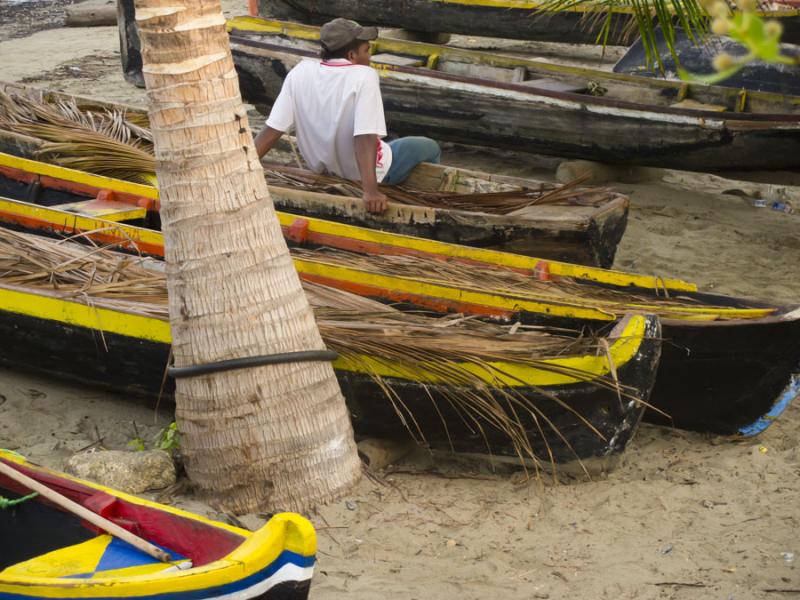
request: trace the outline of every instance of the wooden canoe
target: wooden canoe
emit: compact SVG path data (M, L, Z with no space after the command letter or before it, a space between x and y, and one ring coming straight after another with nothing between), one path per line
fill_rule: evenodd
M302 279L393 303L417 306L435 311L473 314L497 320L599 328L622 317L625 310L646 313L659 311L657 300L666 296L681 298L661 319L665 342L651 404L671 417L667 422L681 428L731 435L754 435L766 429L800 393L800 309L700 293L695 285L681 280L611 271L375 231L328 221L283 214L279 216L285 237L294 247L324 247L377 256L408 256L476 265L482 268L531 276L531 282L542 277L549 278L548 294L522 289L500 291L465 287L428 277L425 281L366 272L360 269L296 258L294 263ZM72 212L34 205L21 201L0 199L0 223L11 227L58 236L83 233L90 239L125 250L163 256L163 240L159 231L98 219L76 207ZM31 187L44 180L62 188L78 189L98 195L102 190L112 191L121 202L155 207L159 195L154 188L50 166L46 176L32 175ZM639 299L615 310L596 305L593 295L609 290L633 291ZM561 291L562 284L581 284L581 302ZM644 418L664 424L665 419L660 413L648 410Z
M223 598L270 600L302 600L307 599L315 561L316 537L313 526L304 517L291 513L276 514L258 531L252 532L198 516L191 513L142 499L31 464L15 453L0 450L0 462L41 483L79 504L169 552L173 562L161 563L124 542L96 529L39 497L32 498L0 512L0 597L4 600L104 598L108 599L197 600ZM27 496L29 492L7 476L0 474L0 495L13 501Z
M352 19L361 23L402 28L416 32L433 33L451 33L504 38L592 44L603 41L598 39L607 12L579 5L560 12L546 12L541 9L541 2L529 0L405 0L401 2L393 0L258 0L250 3L250 15L295 21L319 25L336 17ZM636 36L628 32L633 10L623 6L612 6L611 21L607 43L629 45ZM783 39L787 43L800 43L800 10L788 7L784 10L760 11L760 15L766 18L780 20L784 29Z
M608 268L612 266L617 247L627 226L629 203L627 196L605 189L593 190L577 187L558 199L528 206L502 214L409 203L391 202L386 213L379 215L368 213L359 199L332 193L317 193L270 182L271 195L278 210L294 214L312 216L369 228L485 248L491 248L538 257ZM416 169L402 188L412 194L422 192L487 193L516 191L546 194L560 190L563 186L530 179L511 177L442 165L424 164ZM142 109L10 84L0 84L2 90L42 99L74 101L79 107L102 108L145 114ZM43 143L36 139L0 129L0 151L23 157L34 157ZM275 165L269 168L300 172L309 181L316 176L311 172ZM0 158L0 166L8 161ZM11 191L1 192L15 197Z
M562 463L612 457L622 452L637 428L654 382L661 344L659 323L655 317L633 316L622 318L606 337L607 353L550 353L535 364L492 360L464 365L523 428L534 455L541 461ZM6 342L0 348L0 362L16 368L43 372L61 378L154 398L174 390L171 379L164 387L164 374L170 359L170 331L165 305L141 303L148 309L132 313L89 293L67 298L61 292L16 284L0 284L0 334ZM519 449L494 420L472 416L453 400L459 395L476 393L477 387L431 368L414 368L390 355L341 354L332 364L348 405L356 432L366 436L406 438L411 432L433 448L519 457ZM575 340L564 340L563 349L568 349ZM91 249L86 249L86 261L92 261Z
M373 66L378 68L389 130L399 134L422 134L442 140L599 161L705 171L733 169L794 169L800 167L800 97L656 80L594 70L550 64L534 60L419 43L378 38L373 44ZM288 71L302 59L314 60L319 51L317 27L243 17L230 20L232 48L244 99L263 108L272 104Z

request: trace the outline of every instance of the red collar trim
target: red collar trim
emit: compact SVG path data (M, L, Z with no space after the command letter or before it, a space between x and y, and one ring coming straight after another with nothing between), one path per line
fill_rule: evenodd
M352 63L348 61L342 62L335 62L337 63L327 61L323 61L320 63L324 66L333 67L345 67L356 66L355 63Z

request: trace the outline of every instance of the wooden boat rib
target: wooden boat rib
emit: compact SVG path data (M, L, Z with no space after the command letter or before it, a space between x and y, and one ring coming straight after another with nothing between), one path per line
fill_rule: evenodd
M597 43L606 12L600 7L575 6L558 13L541 11L542 2L522 0L409 0L402 2L390 0L328 0L321 2L314 0L259 0L250 4L250 15L319 24L336 17L354 19L361 23L404 28L412 31L430 33L447 33L571 43ZM615 5L611 10L611 23L607 43L629 45L632 41L627 31L633 12L631 8ZM760 11L761 17L780 20L784 29L784 41L788 43L800 43L800 10L787 8L786 10Z
M207 519L187 512L138 498L31 464L14 453L0 450L0 461L169 552L173 558L172 563L160 563L124 542L92 529L90 525L37 497L0 512L0 597L4 600L24 600L36 598L140 598L172 600L225 598L299 600L307 598L315 561L316 538L313 526L301 516L290 513L277 514L258 531L252 532ZM0 495L15 500L29 492L6 476L0 474Z
M654 303L665 296L680 297L684 303L671 307L667 317L662 318L664 343L656 386L651 397L651 404L671 416L674 426L726 434L753 435L763 430L800 392L800 309L700 293L696 286L687 282L584 267L386 233L315 219L280 215L281 224L290 244L311 247L324 246L363 254L431 258L531 276L546 273L556 290L561 279L581 284L588 302L578 304L566 297L533 295L523 291L475 289L432 279L428 281L370 272L324 260L295 259L295 265L302 279L389 302L417 306L436 311L480 315L497 320L557 324L571 327L600 326L621 317L617 312L597 308L591 299L595 289L632 291L641 298L636 306L628 306L628 310L646 312L660 309ZM16 200L0 200L0 222L20 229L66 235L83 232L89 239L163 257L163 241L159 232L35 205ZM109 190L123 197L157 199L157 189L44 164L37 170L47 174L35 181L69 190L71 177L83 192ZM663 416L649 411L644 418L664 423Z
M443 165L425 164L416 169L402 189L388 188L386 194L404 197L404 202L390 202L388 210L380 215L369 214L364 208L359 196L355 199L336 193L320 193L292 187L291 180L299 177L309 183L321 177L307 170L287 168L283 165L270 165L266 170L273 199L278 209L295 214L314 216L360 226L443 241L490 248L593 266L610 267L627 224L629 198L610 190L563 186L527 179L497 175ZM484 194L499 192L510 193L519 192L522 207L504 214L493 214L489 212L425 205L424 197L436 193L478 194L469 203L479 205ZM0 84L0 89L49 102L67 101L96 110L101 107L147 118L146 113L136 108L8 84ZM0 129L0 148L18 156L33 157L45 142ZM345 186L329 185L330 189L340 189ZM563 190L555 200L551 196Z
M640 78L499 55L396 40L378 39L373 44L373 65L379 70L388 126L399 134L425 134L439 139L548 154L630 164L640 164L693 170L758 169L790 169L800 166L800 98L763 93ZM314 59L318 52L318 30L312 27L248 18L237 18L230 21L232 47L244 98L258 106L270 105L278 95L285 74L302 59ZM394 57L405 59L415 66L398 65Z

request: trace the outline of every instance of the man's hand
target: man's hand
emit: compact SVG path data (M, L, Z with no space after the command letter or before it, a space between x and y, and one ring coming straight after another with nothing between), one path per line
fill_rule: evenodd
M385 212L388 207L388 197L379 191L378 190L370 191L365 190L362 197L368 212L379 214Z

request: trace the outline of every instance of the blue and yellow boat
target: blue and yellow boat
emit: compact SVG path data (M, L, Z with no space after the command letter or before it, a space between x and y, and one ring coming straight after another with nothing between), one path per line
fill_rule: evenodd
M282 513L274 516L258 531L252 532L201 517L197 515L136 497L31 464L16 454L0 450L0 461L167 551L172 561L160 562L126 543L101 531L39 497L30 497L27 490L7 477L0 476L0 600L26 600L35 598L175 600L226 599L300 600L307 598L315 561L316 535L312 524L298 514Z

